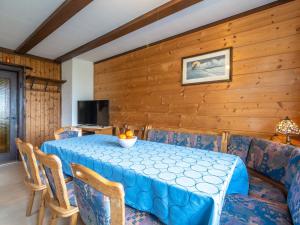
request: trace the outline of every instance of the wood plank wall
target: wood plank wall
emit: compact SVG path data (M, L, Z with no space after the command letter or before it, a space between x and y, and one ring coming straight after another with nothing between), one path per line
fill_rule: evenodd
M149 123L158 128L193 131L217 131L228 130L234 133L240 133L266 137L273 134L277 122L287 115L300 125L300 0L292 2L259 12L174 39L103 62L95 64L94 95L96 99L109 99L111 103L111 123L127 123L137 125ZM220 49L226 47L233 47L233 73L232 82L227 82L189 86L181 86L181 57L198 54Z
M34 145L39 145L46 140L54 139L54 130L60 128L61 122L61 97L60 93L54 92L48 92L32 90L29 89L30 84L26 83L25 99L26 103L25 105L26 109L26 119L25 123L26 127L26 140ZM8 56L12 64L13 63L27 66L33 68L33 71L27 70L27 74L30 75L54 79L61 79L61 68L60 64L53 62L49 60L45 60L33 57L12 54L0 51L0 61L5 61ZM34 88L42 90L42 85L34 85Z

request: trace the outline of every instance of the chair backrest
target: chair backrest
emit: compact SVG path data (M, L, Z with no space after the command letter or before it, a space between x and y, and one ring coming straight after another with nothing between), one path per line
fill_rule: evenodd
M59 204L59 207L66 209L70 209L70 202L69 200L67 187L65 182L63 173L61 160L55 155L48 155L43 152L37 148L35 148L35 153L40 163L43 176L45 177L46 182L47 190L52 200L57 200Z
M155 129L151 129L150 131L149 129L147 140L150 141L163 143L176 145L194 148L196 148L214 151L221 152L226 152L226 148L225 146L227 142L227 136L228 134L224 132L221 134L195 134L182 132L170 131Z
M134 135L138 137L138 139L142 140L146 140L147 138L148 132L151 128L151 125L139 126L137 126L125 124L125 125L122 126L114 125L115 135L117 136L122 133L126 132L126 130L131 130L134 134Z
M122 184L114 182L111 182L92 170L85 167L81 165L75 164L71 164L72 169L74 178L74 187L78 205L82 220L87 225L125 225L125 211L124 194L124 190Z
M249 151L247 161L247 166L264 175L268 177L285 185L287 192L298 170L300 170L300 149L290 145L283 144L261 139L253 138Z
M22 162L26 175L27 178L26 181L32 184L40 186L43 185L42 180L40 176L39 169L35 154L34 155L33 147L31 144L23 142L21 139L17 138L16 139L16 144L19 151Z
M62 128L61 128L55 131L54 134L55 140L57 140L69 138L82 136L82 130L81 128L71 127L64 127Z
M293 223L293 224L298 225L300 225L300 184L300 169L295 176L291 185L290 189L288 193L287 201L290 213L292 217Z
M234 134L229 136L228 140L227 153L236 155L238 156L246 163L247 158L251 143L253 137L243 136L245 135L238 135Z

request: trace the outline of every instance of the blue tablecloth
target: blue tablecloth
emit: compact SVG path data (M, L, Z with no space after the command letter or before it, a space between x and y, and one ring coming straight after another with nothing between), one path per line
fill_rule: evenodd
M226 193L230 194L235 193L248 195L248 175L245 165L239 157L232 155L197 149L152 142L146 141L139 141L130 149L121 148L117 142L117 138L113 136L101 135L87 136L56 141L51 141L45 142L42 146L42 150L47 153L55 154L61 158L64 172L70 175L72 174L69 166L71 162L78 163L92 169L108 179L114 181L123 183L125 191L125 200L126 204L137 209L149 212L155 215L165 224L179 225L189 225L218 224L224 199Z

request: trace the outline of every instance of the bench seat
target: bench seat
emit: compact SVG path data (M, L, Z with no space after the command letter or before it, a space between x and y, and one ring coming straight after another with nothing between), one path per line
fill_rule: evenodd
M227 195L225 199L220 221L220 225L250 225L254 224L259 225L288 225L293 224L288 208L286 204L270 202L255 198L245 196L241 195Z
M256 198L264 199L268 200L282 203L286 203L287 200L285 194L277 187L267 182L260 178L253 175L250 176L249 189L249 195Z

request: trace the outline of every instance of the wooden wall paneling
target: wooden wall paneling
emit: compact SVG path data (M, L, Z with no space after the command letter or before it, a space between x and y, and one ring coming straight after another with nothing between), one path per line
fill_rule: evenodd
M25 104L26 110L25 115L26 137L26 141L27 141L35 145L40 145L46 140L53 139L53 134L54 130L60 128L60 110L61 98L60 93L56 93L44 92L44 86L36 84L34 86L35 90L30 90L30 85L26 82L25 100ZM37 76L48 78L57 79L61 79L60 64L47 60L39 59L35 57L31 57L23 55L19 55L0 51L0 61L5 61L8 56L12 64L13 63L28 66L34 69L31 71L27 70L27 74ZM55 86L54 88L49 90L56 90Z
M111 100L111 120L115 123L129 122L133 124L151 123L154 127L168 129L191 131L217 131L228 130L232 132L268 137L274 133L274 128L277 122L287 115L300 124L300 60L300 1L297 0L266 10L185 35L95 64L94 73L94 98L107 98ZM195 85L191 86L181 86L181 58L190 55L200 54L225 47L233 47L233 71L232 82L227 82Z

